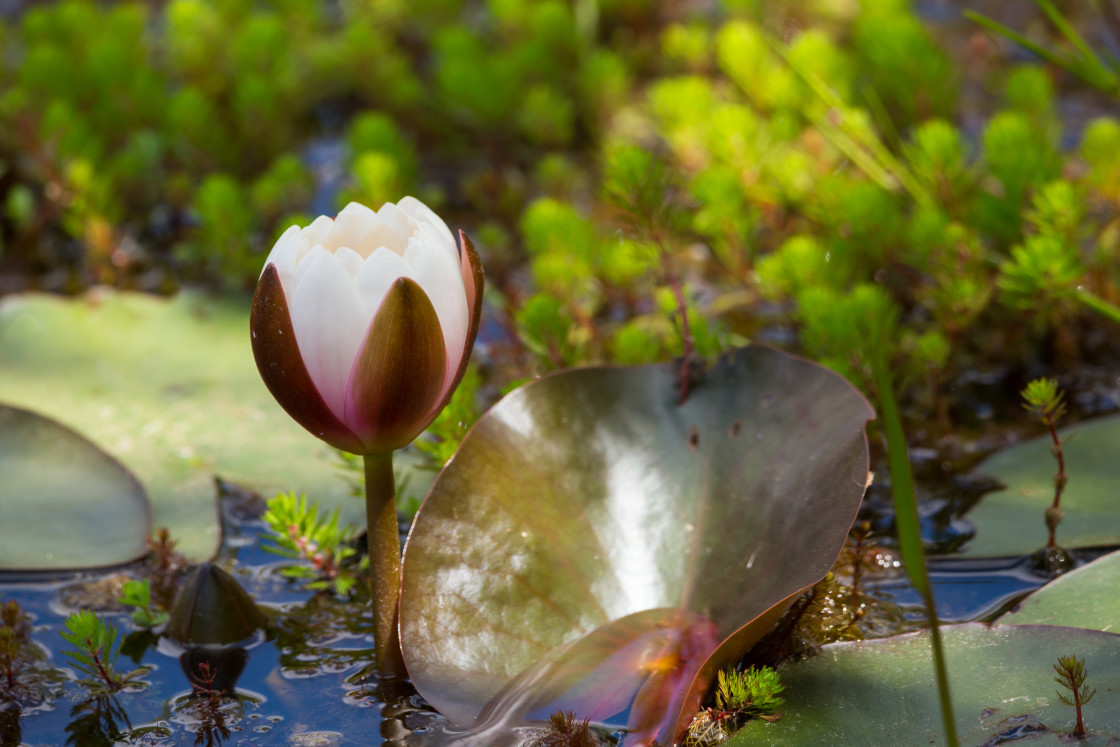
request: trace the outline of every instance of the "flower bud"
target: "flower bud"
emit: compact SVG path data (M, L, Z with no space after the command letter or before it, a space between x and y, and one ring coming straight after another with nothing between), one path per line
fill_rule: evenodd
M283 408L299 423L332 446L360 455L399 449L417 437L446 405L464 373L477 332L482 300L483 274L477 251L461 231L459 248L446 224L419 200L406 196L398 204L386 203L377 212L356 203L349 204L333 220L323 215L303 229L293 225L280 237L267 259L253 301L250 323L255 360L266 385Z

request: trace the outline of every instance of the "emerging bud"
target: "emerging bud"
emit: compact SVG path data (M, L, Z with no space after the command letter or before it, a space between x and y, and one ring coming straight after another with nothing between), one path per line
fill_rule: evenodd
M281 236L268 257L254 297L251 318L252 345L258 368L269 390L296 421L332 446L361 455L400 449L418 436L445 406L464 373L477 332L481 308L483 273L477 251L461 231L459 248L446 224L419 200L406 196L398 204L386 203L377 212L356 203L349 204L334 220L321 216L304 229L294 225Z

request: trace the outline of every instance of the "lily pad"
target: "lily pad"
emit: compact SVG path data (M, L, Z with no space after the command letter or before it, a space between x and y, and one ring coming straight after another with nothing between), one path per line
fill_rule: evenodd
M0 568L32 570L99 567L125 563L146 554L152 512L143 488L125 467L82 436L56 422L26 410L0 405L0 514Z
M1051 438L1046 435L1003 450L978 465L977 472L997 479L1006 485L1006 489L984 496L967 517L976 525L976 536L962 552L968 557L995 557L1029 554L1045 545L1048 537L1043 513L1053 500L1056 462L1051 452ZM1057 531L1058 544L1069 549L1098 546L1120 545L1120 511L1116 511L1116 487L1120 480L1120 417L1108 417L1061 430L1068 482L1061 501L1064 517Z
M35 293L5 297L0 304L0 391L6 401L41 412L73 426L129 467L146 487L154 506L153 524L167 527L180 542L179 549L196 561L212 556L218 537L214 479L215 475L270 495L280 491L299 491L329 507L341 504L345 521L363 522L363 503L350 497L332 450L292 421L276 403L260 379L251 352L248 327L249 299L214 298L187 292L169 300L138 294L98 290L74 301Z
M1015 610L1003 616L1001 622L1013 624L1031 624L1066 625L1120 633L1120 551L1111 553L1056 579L1024 600Z
M419 512L405 550L400 625L405 661L418 692L449 718L464 727L490 728L538 720L559 706L609 723L600 710L630 710L629 728L667 745L680 733L716 667L758 639L798 593L824 576L837 556L859 506L868 473L864 426L874 411L848 382L821 366L763 347L750 347L727 354L694 385L685 404L677 406L677 365L573 369L537 380L508 395L479 420L437 480ZM497 733L484 743L502 744Z
M957 733L963 745L994 745L1029 736L1031 746L1067 744L1075 723L1075 711L1059 701L1052 666L1059 656L1074 654L1085 660L1089 686L1097 688L1101 695L1085 706L1084 717L1089 739L1078 744L1103 745L1120 736L1120 700L1113 695L1120 684L1120 635L1071 627L968 624L942 627ZM945 744L928 631L885 639L827 645L814 659L780 668L785 700L782 719L773 723L751 722L726 744L730 747L753 745L801 745L815 743L863 745L912 745Z

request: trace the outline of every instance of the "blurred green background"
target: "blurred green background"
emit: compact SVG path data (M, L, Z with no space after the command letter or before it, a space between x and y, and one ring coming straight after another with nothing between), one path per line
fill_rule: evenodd
M3 4L0 31L0 294L32 288L73 294L98 283L167 294L185 285L248 292L274 240L287 227L357 200L374 206L413 193L477 241L487 266L488 302L481 363L499 371L498 386L560 366L601 361L636 363L667 359L683 350L675 285L682 289L696 350L707 355L754 338L828 362L869 392L861 347L886 344L914 438L925 443L1018 410L1017 391L1030 376L1056 373L1085 390L1118 386L1105 371L1115 361L1115 322L1095 312L1120 299L1120 123L1117 119L1116 8L1105 0L1055 5L1086 48L1032 2L876 0L337 0L113 2L65 1ZM1049 61L960 14L971 7L1056 55ZM1100 397L1080 404L1083 415L1116 408Z

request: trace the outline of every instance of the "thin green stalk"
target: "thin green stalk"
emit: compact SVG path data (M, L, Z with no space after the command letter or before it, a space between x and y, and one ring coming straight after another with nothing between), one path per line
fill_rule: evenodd
M365 455L364 462L368 544L369 548L371 593L373 608L375 655L378 671L383 677L403 679L406 674L401 656L397 630L401 559L392 456L392 451Z
M1084 290L1079 290L1076 294L1076 298L1083 304L1089 308L1103 315L1115 322L1120 323L1120 308L1102 299L1088 291Z
M906 441L897 405L894 398L888 366L882 355L875 350L869 354L872 373L878 396L888 447L888 458L901 558L910 580L922 595L927 611L944 730L948 747L955 747L959 744L955 727L947 670L934 599L927 571Z

